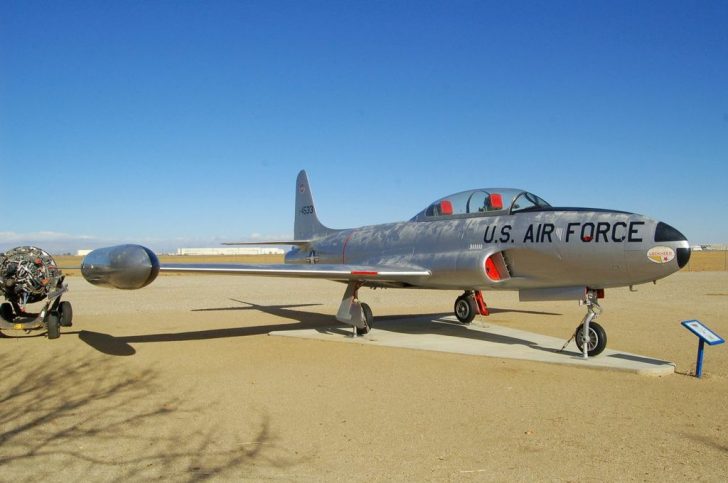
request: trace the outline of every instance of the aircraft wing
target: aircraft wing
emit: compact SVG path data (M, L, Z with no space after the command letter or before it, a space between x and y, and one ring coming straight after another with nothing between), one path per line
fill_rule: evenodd
M88 282L95 285L126 289L136 289L144 287L153 281L159 272L178 273L199 273L233 275L247 275L277 277L293 277L326 279L336 281L359 281L373 285L378 284L407 284L432 275L430 271L417 267L407 267L375 265L325 264L284 264L262 265L228 264L160 264L158 258L151 250L139 245L121 245L94 250L84 258L81 268L82 275Z
M236 275L248 275L278 277L307 278L314 278L341 281L353 280L391 282L406 282L412 279L431 276L431 271L422 269L381 266L370 266L338 264L283 265L285 264L264 265L221 264L161 264L160 272L197 273Z
M277 240L273 241L268 241L246 242L225 242L221 245L234 246L249 246L272 245L299 246L305 246L310 244L313 240Z

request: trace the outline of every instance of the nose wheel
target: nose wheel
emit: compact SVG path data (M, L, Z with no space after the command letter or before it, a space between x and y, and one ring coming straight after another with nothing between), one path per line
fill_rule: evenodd
M607 339L606 330L594 320L601 314L602 309L598 302L599 291L588 289L583 303L587 306L587 313L576 328L574 333L561 349L562 350L574 339L579 350L585 359L591 356L596 356L602 353L606 347Z
M581 324L577 327L574 338L577 346L580 352L584 353L584 346L586 342L586 352L588 356L595 356L601 353L606 347L607 337L606 332L602 326L595 322L590 322L588 330L588 336L584 337L584 326Z

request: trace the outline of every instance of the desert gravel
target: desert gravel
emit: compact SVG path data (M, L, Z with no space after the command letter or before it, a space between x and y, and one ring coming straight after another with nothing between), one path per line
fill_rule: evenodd
M69 277L76 322L53 342L40 335L0 339L3 372L0 390L0 481L233 480L396 480L515 481L695 480L724 481L728 476L728 347L708 347L703 379L693 378L697 340L679 324L682 319L700 319L724 337L728 335L728 272L683 272L632 293L626 289L608 290L601 321L608 331L610 347L676 362L676 375L655 377L500 359L268 336L270 330L330 326L345 286L333 282L217 276L168 276L139 291L116 291L92 287L78 277ZM493 323L568 338L585 309L571 302L519 303L514 293L486 293ZM363 289L359 295L373 307L376 323L385 324L390 315L451 313L457 292Z

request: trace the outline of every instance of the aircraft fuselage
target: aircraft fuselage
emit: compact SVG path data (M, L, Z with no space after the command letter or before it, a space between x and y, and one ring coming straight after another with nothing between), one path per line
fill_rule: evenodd
M602 210L568 209L555 209L497 216L442 217L425 221L412 221L369 226L339 231L311 242L310 246L294 250L286 255L286 263L352 264L425 268L433 274L405 285L441 289L518 289L579 286L597 289L639 284L662 278L680 269L689 257L688 241L668 225L638 214Z

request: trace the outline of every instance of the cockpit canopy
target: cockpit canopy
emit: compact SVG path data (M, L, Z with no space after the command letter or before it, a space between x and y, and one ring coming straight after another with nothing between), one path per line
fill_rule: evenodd
M441 219L449 217L468 217L506 215L528 210L532 211L550 207L551 205L539 197L527 191L509 188L484 188L460 192L437 200L415 216L411 221L424 221L434 219Z

